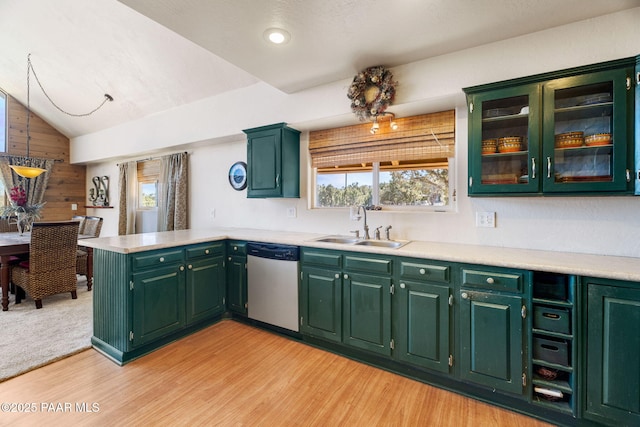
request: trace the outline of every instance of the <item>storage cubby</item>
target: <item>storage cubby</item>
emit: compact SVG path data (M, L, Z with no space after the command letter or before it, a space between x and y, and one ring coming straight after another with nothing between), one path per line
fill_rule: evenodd
M532 402L556 410L573 415L576 415L576 375L574 369L576 365L575 328L575 311L574 307L576 288L576 276L542 272L533 272L533 313L531 341L532 391Z

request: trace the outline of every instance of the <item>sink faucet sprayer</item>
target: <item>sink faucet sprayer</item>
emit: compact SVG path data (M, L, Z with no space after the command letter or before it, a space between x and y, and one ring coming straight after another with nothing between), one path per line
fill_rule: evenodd
M370 239L369 228L367 221L366 209L364 205L362 205L358 207L357 215L358 213L359 215L360 210L362 210L364 218L364 238L368 240Z

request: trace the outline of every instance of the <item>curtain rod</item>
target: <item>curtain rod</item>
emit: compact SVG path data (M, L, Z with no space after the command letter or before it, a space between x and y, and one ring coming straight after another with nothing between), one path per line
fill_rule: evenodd
M145 158L141 159L135 160L137 162L141 162L145 161L156 160L162 157L167 156L165 155L161 155L163 156L158 156ZM187 151L184 151L184 154L191 154ZM167 155L177 154L180 152L176 153L169 154ZM120 164L121 163L117 163L116 166L119 166Z

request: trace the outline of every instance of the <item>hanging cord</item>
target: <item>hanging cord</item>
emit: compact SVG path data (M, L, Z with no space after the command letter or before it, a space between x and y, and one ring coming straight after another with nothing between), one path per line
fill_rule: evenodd
M89 112L86 113L76 114L68 112L63 109L56 104L47 93L39 80L31 62L30 58L31 54L29 52L28 56L27 85L29 88L29 71L31 71L34 77L40 88L46 97L51 103L56 108L63 113L73 117L83 117L88 116L99 110L105 103L113 101L113 97L108 94L104 94L104 100L95 108ZM29 99L29 94L27 94L27 99Z

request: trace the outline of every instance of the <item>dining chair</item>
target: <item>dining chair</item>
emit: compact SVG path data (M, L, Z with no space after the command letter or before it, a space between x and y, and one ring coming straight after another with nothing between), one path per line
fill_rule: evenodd
M16 218L14 217L0 217L0 233L9 232L16 232L18 231Z
M82 215L74 215L72 218L72 220L80 222L79 223L79 229L78 231L79 235L84 234L85 222L86 216Z
M21 262L12 267L12 279L14 284L26 292L35 302L37 309L42 308L42 298L55 294L70 292L73 300L77 298L76 260L77 254L77 244L79 223L75 221L61 221L59 222L37 222L33 224L30 243L29 260ZM16 304L20 303L22 297L21 292L16 292Z
M99 237L103 222L103 217L87 216L84 220L84 230L82 234L86 236ZM77 250L76 271L77 274L86 276L88 275L88 255L87 248L83 246L79 246ZM92 281L87 277L87 285L89 291Z

